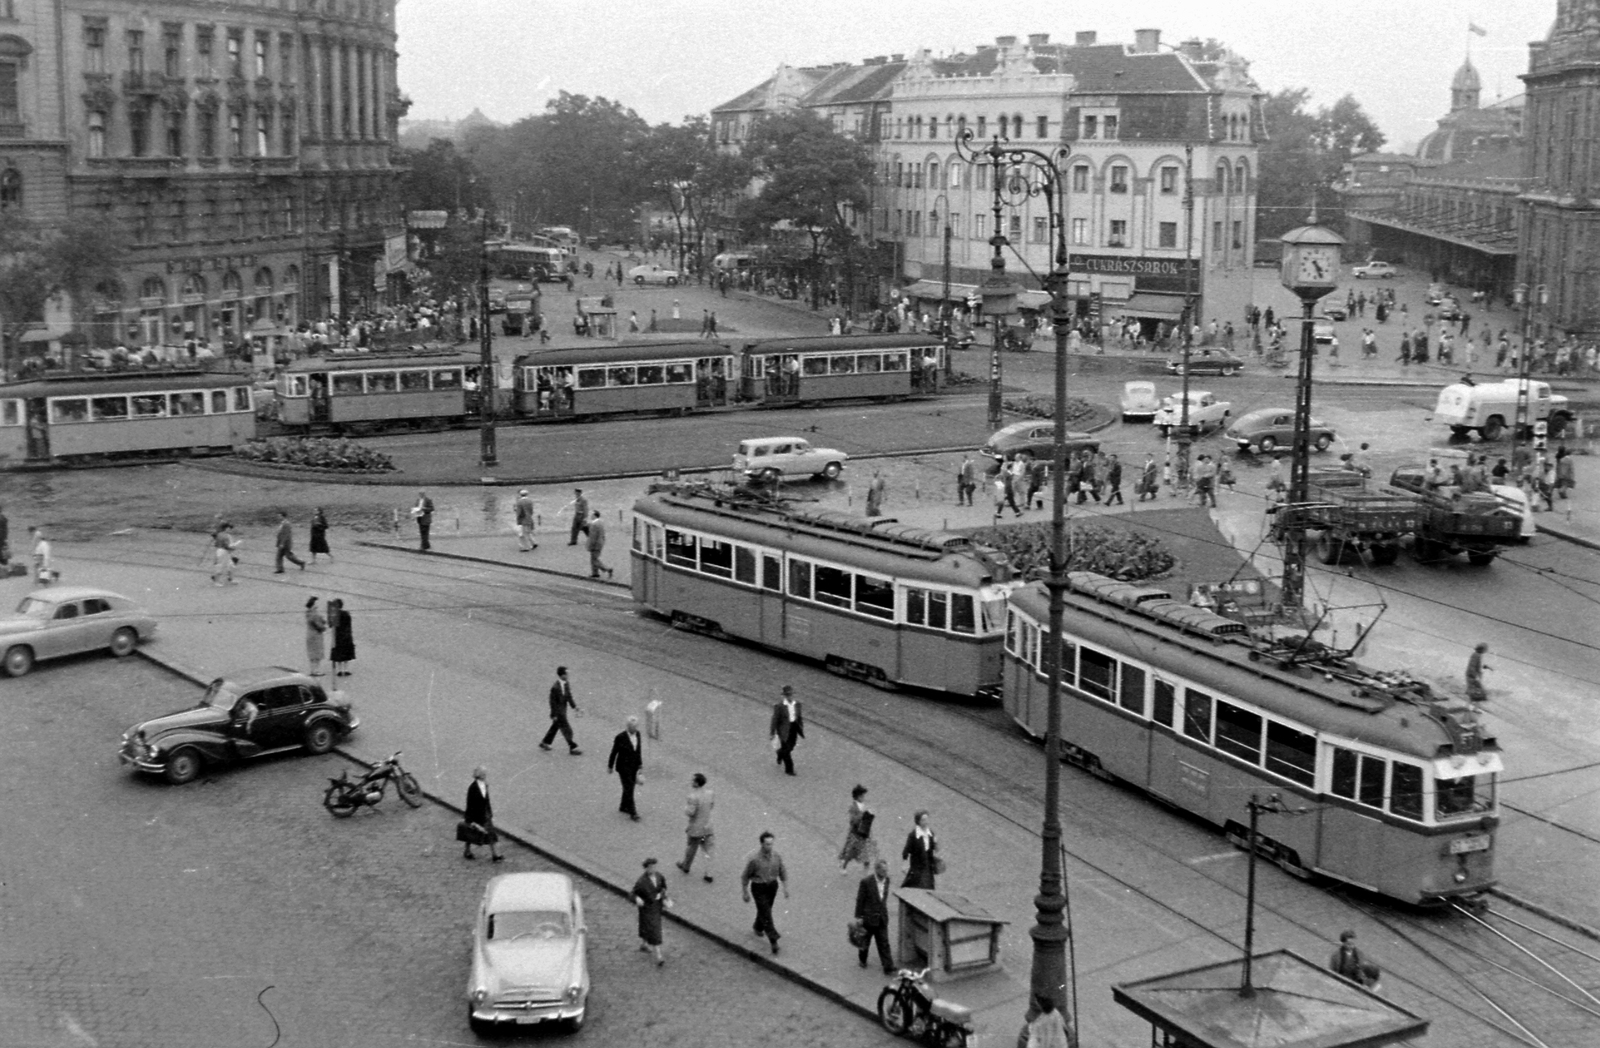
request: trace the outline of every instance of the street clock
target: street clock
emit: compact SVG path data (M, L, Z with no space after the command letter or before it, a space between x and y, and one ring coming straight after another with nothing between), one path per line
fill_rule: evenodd
M1304 300L1314 300L1324 297L1338 286L1341 268L1341 249L1345 242L1341 236L1326 227L1314 224L1297 228L1281 236L1283 254L1280 278L1282 284Z

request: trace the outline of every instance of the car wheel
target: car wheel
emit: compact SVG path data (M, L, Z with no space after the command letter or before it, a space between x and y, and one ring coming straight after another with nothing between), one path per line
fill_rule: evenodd
M667 286L672 287L676 286L678 283L678 279L675 277L668 277L665 282Z
M17 645L7 650L4 657L5 672L12 677L20 677L28 673L34 664L34 656L31 649L22 645Z
M113 656L124 657L133 653L138 645L138 632L129 626L116 630L110 640L109 649Z
M583 1029L587 1015L587 1011L585 1006L585 1010L577 1015L567 1020L566 1026L569 1033L577 1033Z
M634 280L637 286L643 286L645 282L645 278L642 276L636 276Z
M334 744L335 736L331 726L325 721L321 721L308 727L305 732L303 743L305 750L314 755L324 754L331 750Z
M184 748L176 751L169 756L164 769L164 775L168 782L174 785L182 785L193 781L199 774L203 763L199 754L194 749Z
M836 462L831 462L822 470L822 475L829 480L834 480L838 478L842 471L842 467L840 463Z
M1260 438L1259 445L1261 453L1270 453L1274 451L1277 445L1275 438L1268 436Z
M769 468L762 469L758 475L758 480L763 483L768 484L776 483L780 479L781 471L775 468Z
M1315 450L1320 452L1325 451L1331 446L1332 438L1326 434L1321 434L1315 439L1314 444Z
M1232 367L1222 369L1221 374L1224 377L1232 377L1237 373L1237 369Z
M1505 426L1503 421L1498 415L1488 421L1481 429L1484 441L1497 441L1504 434Z

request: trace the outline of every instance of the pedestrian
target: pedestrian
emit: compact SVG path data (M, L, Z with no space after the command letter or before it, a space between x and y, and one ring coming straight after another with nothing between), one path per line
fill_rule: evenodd
M1070 1048L1071 1042L1064 1017L1057 1008L1053 998L1046 995L1040 995L1036 998L1039 1010L1034 1019L1027 1023L1027 1038L1025 1048Z
M650 318L646 329L646 333L656 333L659 331L657 311L653 308L650 312Z
M846 839L839 855L842 872L847 872L851 862L860 861L868 871L877 857L877 846L872 837L872 827L876 815L867 807L864 799L868 791L864 785L857 784L852 791L852 801L848 815L849 822Z
M718 323L715 311L709 313L708 320L708 329L707 336L714 339L718 337Z
M566 712L569 708L575 712L580 712L573 699L566 666L557 666L556 679L551 686L548 694L549 714L551 723L539 745L540 750L549 751L552 743L558 732L562 735L569 747L569 754L574 756L581 755L581 750L576 743Z
M629 318L629 333L639 333L640 327L638 316L636 311L630 311Z
M888 938L889 913L887 901L890 890L888 861L879 858L873 865L872 871L859 882L854 912L855 919L860 922L868 937L858 949L859 967L866 968L870 946L875 943L884 974L893 974L895 970Z
M657 967L665 965L661 950L662 938L662 918L664 909L673 907L673 902L668 895L665 878L656 870L658 860L654 857L648 857L643 862L644 871L632 888L632 899L638 910L638 934L641 941L640 950L644 952L653 952Z
M306 631L305 641L310 677L322 677L321 664L325 654L324 635L328 628L328 621L317 607L318 599L315 595L307 599L304 608L304 616Z
M534 505L527 489L520 489L514 505L515 511L515 521L518 529L519 551L530 552L539 546L534 539L534 533L536 514Z
M431 551L430 532L434 511L434 503L424 491L419 491L417 502L410 511L417 524L419 536L419 547L421 551Z
M3 507L0 507L0 565L9 565L11 553L9 546L9 521L3 511Z
M34 578L39 585L47 585L59 579L59 572L54 568L52 547L43 529L37 526L30 526L28 530L31 543Z
M790 897L783 858L774 850L775 836L769 831L763 831L759 837L759 849L748 856L741 876L742 896L745 902L755 901L756 917L753 927L754 934L767 936L773 954L779 954L778 940L781 936L774 923L772 909L780 886L786 899Z
M1356 945L1356 932L1347 930L1341 933L1339 946L1331 956L1328 965L1330 970L1368 989L1377 990L1381 974L1377 965L1366 961Z
M1035 502L1039 491L1044 487L1047 477L1048 467L1043 459L1034 459L1028 464L1027 477L1027 496L1024 503L1032 507L1042 509L1043 505L1042 499L1038 501L1035 507Z
M614 569L603 564L601 557L606 542L606 529L599 510L594 510L591 515L587 529L586 544L590 560L591 578L600 578L602 571L608 579L614 578Z
M608 761L607 773L616 772L621 782L621 797L619 811L628 815L634 821L641 821L635 805L635 789L642 776L642 737L639 731L637 716L629 716L624 730L615 736Z
M235 551L240 541L233 535L231 523L226 521L220 521L211 537L213 568L211 576L213 586L235 585L233 573L238 557Z
M886 484L879 471L875 470L866 492L866 516L875 517L882 515L882 504L886 491Z
M934 889L936 873L942 872L943 861L938 855L938 845L929 823L929 813L925 810L918 810L914 816L914 829L908 834L902 853L902 859L908 861L908 869L902 887Z
M1153 453L1147 452L1146 461L1142 468L1137 501L1156 498L1159 490L1159 468Z
M336 599L329 602L327 618L329 628L333 635L333 640L329 658L333 677L347 677L351 675L348 665L357 657L353 635L353 620L342 599Z
M1209 502L1212 507L1216 507L1215 488L1217 473L1216 467L1209 454L1201 454L1198 459L1194 472L1195 482L1195 492L1198 498L1199 505L1204 506Z
M970 454L965 455L957 471L958 505L973 505L973 498L977 485L976 466Z
M589 505L582 488L574 488L574 498L569 504L572 508L572 520L569 536L569 546L577 546L580 533L586 532L589 521Z
M1003 467L998 467L992 475L991 490L994 503L994 517L996 521L1001 517L1009 494L1008 476Z
M486 769L480 765L474 769L472 781L468 787L464 812L464 825L458 827L457 838L464 843L463 859L474 860L473 846L488 845L494 863L502 862L504 857L497 850L498 835L494 827L492 804L490 799Z
M328 520L322 507L317 507L314 512L310 527L309 551L312 563L316 563L317 555L326 555L331 562L333 558L327 540Z
M1480 642L1474 648L1469 658L1465 672L1467 696L1470 701L1478 703L1487 701L1488 697L1483 682L1483 673L1493 668L1484 664L1484 656L1488 650L1488 643Z
M1553 511L1557 476L1555 460L1541 457L1541 461L1537 471L1536 483L1538 496L1544 499L1546 511Z
M303 571L307 564L292 551L292 527L288 512L280 510L280 521L276 531L276 539L275 574L284 574L284 560L296 563Z
M1113 502L1120 505L1125 505L1125 500L1121 491L1122 477L1122 466L1116 454L1111 454L1108 460L1106 470L1106 479L1107 493L1105 499L1105 505L1109 507Z
M803 715L800 703L794 699L792 686L784 685L781 689L782 699L773 706L769 729L772 747L776 755L776 761L784 766L787 775L795 775L793 760L793 750L799 739L804 737Z
M714 791L707 785L707 777L702 773L695 773L691 780L692 788L687 798L685 813L688 821L686 831L686 850L683 860L675 864L685 875L689 874L697 851L704 853L703 880L708 883L713 881L712 866L714 846L714 833L711 823L711 819L715 801Z
M1563 444L1557 451L1555 462L1555 485L1558 495L1562 499L1569 499L1569 491L1575 487L1575 468L1569 449Z

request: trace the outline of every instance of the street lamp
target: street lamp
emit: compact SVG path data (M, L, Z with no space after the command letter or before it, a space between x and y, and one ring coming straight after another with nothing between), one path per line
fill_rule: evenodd
M480 368L479 381L480 442L480 466L493 467L497 465L496 436L494 414L495 387L489 302L490 264L488 251L489 209L485 206L481 212L479 303Z
M1512 458L1523 460L1521 466L1531 464L1531 458L1521 454L1523 445L1530 435L1530 342L1531 316L1535 302L1542 308L1548 301L1548 287L1543 284L1532 286L1526 283L1519 283L1514 291L1515 301L1523 310L1521 337L1521 347L1518 357L1518 383L1514 438L1519 450Z
M953 337L952 310L950 302L952 229L948 196L942 192L935 198L935 205L943 204L942 259L942 295L940 305L940 332L945 348L945 369L947 378L953 374Z

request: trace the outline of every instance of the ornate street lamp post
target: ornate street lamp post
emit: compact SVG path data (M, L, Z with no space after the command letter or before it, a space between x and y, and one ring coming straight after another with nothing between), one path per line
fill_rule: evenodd
M490 300L490 266L487 242L489 229L489 211L486 206L482 211L482 221L480 251L479 312L480 360L479 389L480 431L480 467L493 467L497 465L497 458L494 403L496 394L492 350Z
M1513 437L1518 453L1512 457L1528 465L1533 464L1532 455L1527 455L1523 446L1531 435L1532 429L1530 422L1530 384L1531 364L1530 341L1532 312L1536 304L1542 308L1548 301L1548 287L1543 284L1531 286L1526 283L1519 283L1514 290L1515 302L1522 307L1521 346L1517 360L1517 375L1518 383L1515 422Z

